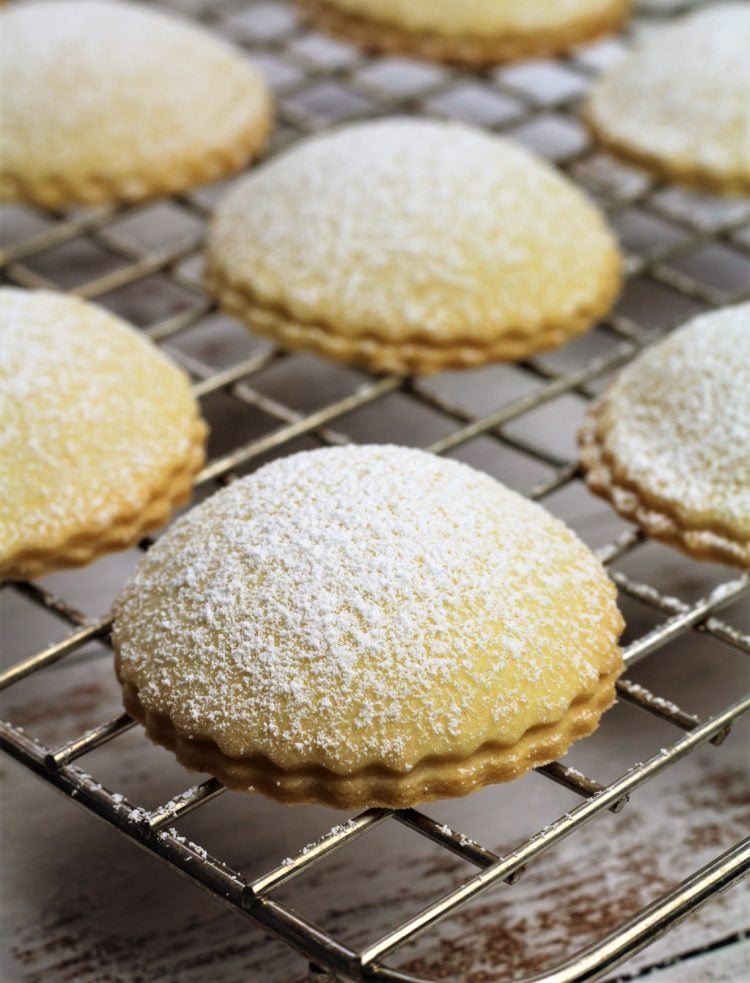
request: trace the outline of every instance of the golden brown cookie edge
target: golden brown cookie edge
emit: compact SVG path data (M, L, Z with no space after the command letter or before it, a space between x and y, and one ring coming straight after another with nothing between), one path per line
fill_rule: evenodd
M512 781L532 769L563 756L573 742L589 735L597 729L601 716L616 701L615 683L623 668L621 659L617 668L602 676L593 695L574 701L557 724L531 728L518 742L510 747L484 745L467 758L459 760L426 759L405 775L373 767L351 775L338 775L321 767L285 771L264 758L233 759L224 754L213 741L191 739L178 733L170 720L143 707L134 684L121 680L124 704L128 713L143 725L150 740L172 751L182 765L190 770L212 774L230 789L243 792L256 792L284 804L316 803L342 809L353 809L374 807L403 808L434 800L464 796L487 785ZM119 679L119 660L116 653L115 664Z
M606 455L599 427L598 414L602 401L592 405L578 434L580 461L588 488L600 497L608 501L618 514L637 525L649 537L679 550L694 559L750 568L750 542L735 539L704 526L689 526L677 515L665 510L664 504L648 497L644 490L632 482L627 482L615 475Z
M634 165L646 171L655 179L668 182L675 182L705 193L732 196L750 196L750 169L745 173L719 174L686 160L669 160L658 154L634 147L621 140L606 126L594 118L590 97L582 108L581 117L595 142L608 153L626 163Z
M226 312L239 318L254 332L270 338L286 349L310 351L331 359L356 365L377 373L430 375L444 370L476 367L493 362L516 361L542 351L559 347L571 339L593 328L598 319L610 310L620 292L622 281L622 270L620 252L613 245L609 266L602 274L599 291L566 322L519 325L502 332L493 342L484 345L471 341L452 340L442 346L435 338L412 338L397 342L385 342L373 335L357 336L340 334L333 325L300 323L280 307L272 308L260 303L247 285L230 281L209 255L205 275L205 289Z
M74 175L50 174L42 181L33 181L22 175L0 171L0 203L28 203L47 209L59 209L71 206L99 206L109 204L129 204L157 197L175 195L232 175L260 156L266 145L274 121L270 97L265 111L239 133L233 143L217 148L195 160L186 159L181 167L155 168L152 174L134 174L124 178L114 179L98 174Z
M563 53L575 46L613 32L621 27L629 13L629 0L611 0L609 11L579 19L564 28L527 34L508 35L498 38L447 37L431 32L417 32L404 30L340 11L323 0L295 0L303 17L314 27L368 49L396 55L411 55L430 60L476 66L508 62L520 59Z
M147 502L135 511L124 512L105 529L93 531L81 525L71 530L62 541L48 546L23 547L0 560L0 581L32 580L57 571L85 566L106 554L127 549L166 523L171 513L190 498L195 476L205 463L205 444L209 428L196 411L191 434L191 445L183 461L176 467L156 481L154 489Z

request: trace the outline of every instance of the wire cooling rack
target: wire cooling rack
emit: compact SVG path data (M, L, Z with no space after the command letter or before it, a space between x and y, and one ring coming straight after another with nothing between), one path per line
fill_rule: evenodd
M305 29L286 4L232 0L175 0L170 4L244 46L259 61L277 92L280 125L275 148L341 121L398 113L457 116L512 135L547 155L598 199L625 242L629 283L624 302L590 334L583 356L539 357L518 365L528 387L519 395L476 410L420 378L377 377L358 372L352 391L309 409L262 390L263 372L283 369L292 357L260 341L251 353L218 368L181 343L215 314L200 290L199 259L205 221L217 192L209 188L162 203L46 215L31 209L6 209L5 222L10 244L1 257L5 281L24 286L66 289L117 308L116 297L149 297L159 314L142 327L155 342L165 343L194 378L194 393L204 402L219 392L232 401L238 413L259 412L267 424L262 433L238 440L225 428L197 482L199 497L273 456L290 452L301 437L318 446L353 440L343 423L358 411L382 404L396 393L404 406L438 414L445 425L428 449L441 454L458 452L480 438L535 464L546 475L526 491L540 501L581 481L577 463L513 426L544 408L557 408L571 394L588 400L605 378L681 317L658 322L665 298L684 315L749 297L750 203L721 201L668 187L611 160L592 147L575 113L593 75L617 53L619 40L601 42L568 57L473 73L401 59L372 57ZM625 677L618 684L619 698L675 727L675 741L605 785L557 762L537 771L581 796L580 804L502 856L418 811L371 809L351 819L252 881L173 829L184 816L222 795L224 787L212 778L150 811L105 787L73 763L135 726L123 713L58 748L48 748L6 720L0 721L1 747L32 772L237 911L285 941L310 961L310 978L416 980L385 964L391 954L495 884L514 883L534 860L607 810L619 811L633 792L705 743L719 745L750 703L747 696L701 720ZM401 823L478 868L476 874L360 950L355 950L275 899L276 890L346 844L364 840L377 825ZM601 976L741 878L750 868L750 840L738 843L555 970L533 979L570 982ZM686 602L610 566L621 593L653 609L657 624L627 645L624 657L629 668L688 631L748 655L750 637L717 615L750 589L749 576L730 575L701 600ZM32 582L4 585L72 627L69 635L0 673L0 687L6 688L76 652L93 640L108 644L110 617L92 620L65 599ZM645 544L638 531L628 530L597 552L607 565L638 554ZM697 4L643 4L636 31ZM144 216L171 230L165 241L128 235Z

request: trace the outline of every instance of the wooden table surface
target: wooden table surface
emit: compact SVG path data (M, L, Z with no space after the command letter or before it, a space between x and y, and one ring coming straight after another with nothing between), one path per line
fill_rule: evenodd
M0 756L2 851L0 858L1 983L204 983L290 983L307 978L305 961L42 784L9 759ZM523 978L550 968L603 934L741 838L750 826L747 722L738 724L722 747L705 746L639 790L621 813L603 815L537 860L518 884L492 889L389 962L434 980L475 983ZM392 820L279 890L279 897L353 947L371 941L469 876L474 868ZM438 69L401 60L362 59L354 50L298 28L288 5L217 0L212 16L217 28L255 52L278 93L287 136L304 111L337 116L341 96L293 88L312 64L330 88L355 73L379 84L429 85ZM720 253L696 254L685 269L731 296L746 288L750 271L747 252L731 251L731 243L750 242L750 205L658 187L648 201L660 203L658 218L639 200L612 219L630 253L643 256L695 234L695 220L722 233ZM343 820L341 814L318 807L284 807L254 796L227 793L179 823L180 832L250 876L258 875ZM750 900L742 885L716 900L610 975L609 981L643 975L659 983L737 983L750 977ZM110 652L94 644L3 693L2 715L54 748L120 711ZM748 690L748 658L700 633L686 632L635 667L630 677L705 718ZM426 808L429 814L499 853L512 847L579 802L576 796L533 772L518 782ZM150 809L197 781L135 729L81 762L98 780ZM620 703L605 718L598 734L575 746L565 761L604 783L679 737L673 726ZM255 392L303 414L366 385L366 375L298 354L271 364L251 379ZM456 423L398 391L335 422L347 438L424 446L454 428ZM201 302L197 239L195 252L179 262L180 284L163 271L102 295L102 303L147 328ZM656 544L643 544L614 566L690 603L736 572L692 561ZM478 415L530 392L541 382L527 367L509 366L445 374L425 384ZM173 353L217 370L269 347L230 320L211 312L166 345ZM142 251L169 247L202 230L198 212L181 201L137 208L113 222L120 241ZM132 550L83 570L49 577L42 583L93 617L103 615L141 554ZM10 664L68 633L62 623L10 588L0 592L3 664ZM112 245L84 235L26 261L36 276L72 289L116 267ZM513 422L506 431L570 460L586 399L572 392ZM617 311L634 323L657 331L707 304L639 274L631 280ZM544 501L595 548L609 541L627 526L577 480ZM215 456L272 428L266 412L217 393L204 402ZM453 454L523 490L550 474L541 462L483 435ZM419 109L472 118L512 112L510 95L492 90L492 76L468 82L457 72L454 87ZM560 62L510 68L503 79L555 105L555 91L568 100L583 91L581 78ZM614 341L601 330L539 361L552 369L575 369ZM4 214L4 234L12 242L54 226L42 213L16 207ZM574 173L591 186L614 175L637 184L644 177L591 156ZM663 619L647 605L623 598L630 640ZM604 42L583 53L590 67L605 65L616 55L620 42ZM747 598L721 613L730 625L750 631ZM554 139L524 125L521 137L555 158ZM571 117L568 103L552 111L561 142L570 141ZM192 196L193 205L210 205L220 190L209 189ZM174 0L172 5L205 10L207 0ZM310 436L283 447L283 453L317 444Z
M6 759L0 761L3 810L1 980L29 983L128 981L284 982L306 978L302 959L233 914ZM491 891L415 946L400 952L397 964L433 979L477 983L522 977L549 967L596 938L746 834L750 820L750 790L746 781L747 727L740 724L722 747L707 746L638 792L621 814L605 814L535 863L517 885ZM355 945L377 936L469 875L467 865L392 821L279 892L281 897L325 928ZM342 820L340 814L323 808L281 806L256 797L229 793L179 824L180 831L249 875L259 874ZM19 685L5 697L3 714L54 747L115 714L120 706L109 655L93 645L90 651ZM607 978L616 979L657 966L656 981L742 981L750 956L749 944L737 938L748 925L748 891L741 886L717 900ZM490 788L461 801L432 804L429 814L500 852L575 805L576 797L534 773L510 786ZM687 708L705 712L731 700L747 683L747 666L719 651L715 666L704 659L705 641L687 635L632 675ZM108 787L125 792L132 800L153 807L194 782L164 750L152 747L138 729L86 758L86 768ZM609 780L674 737L670 727L620 704L606 718L598 734L574 748L567 760L594 778ZM91 597L126 564L119 558L102 561L99 569L49 579L75 581ZM26 602L5 592L5 649L15 647L15 633L29 615Z

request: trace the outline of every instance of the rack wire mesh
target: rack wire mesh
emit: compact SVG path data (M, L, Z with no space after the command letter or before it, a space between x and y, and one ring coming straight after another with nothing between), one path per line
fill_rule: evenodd
M618 51L618 42L603 42L558 59L472 73L403 59L375 58L304 28L287 4L233 0L174 0L170 4L245 47L260 63L277 91L279 126L275 148L334 123L394 113L420 113L467 118L494 131L509 133L546 154L599 200L625 241L629 281L639 302L622 305L598 326L579 357L534 358L517 366L527 384L517 396L475 409L423 379L356 375L357 384L339 398L299 407L256 384L270 368L281 372L291 356L265 343L218 368L179 342L215 314L200 290L199 260L203 231L217 189L203 189L167 202L123 208L109 207L49 215L24 208L5 209L7 247L1 256L5 283L62 289L115 306L118 291L135 286L161 314L143 326L149 336L182 362L194 379L194 394L204 401L221 392L242 412L252 410L266 421L262 431L239 441L223 431L198 481L199 493L210 491L270 457L290 452L302 437L319 447L354 440L344 423L352 414L398 396L402 405L438 414L444 426L427 447L439 455L463 449L480 437L539 466L527 494L542 501L581 480L577 463L540 439L514 429L513 424L572 395L588 400L606 377L681 318L658 324L662 292L688 314L750 297L750 203L709 198L665 186L637 170L619 165L593 147L576 117L576 106L594 74ZM579 805L502 856L416 810L368 809L252 881L173 829L184 816L223 795L223 785L211 778L150 811L107 789L73 763L135 725L124 712L57 748L47 747L8 721L0 719L0 746L28 769L239 912L281 938L310 961L310 978L416 980L385 964L389 955L500 881L513 884L534 860L607 810L621 810L629 795L703 744L720 745L735 720L750 709L750 696L735 701L703 720L625 677L618 684L619 698L675 727L679 736L668 746L605 785L557 762L537 771L581 796ZM343 846L365 838L377 826L397 821L474 865L477 873L362 949L355 950L277 900L273 892ZM718 614L750 590L750 577L731 574L699 601L683 601L611 565L643 549L642 534L630 528L598 551L623 595L649 606L660 621L627 644L625 661L630 667L689 631L750 655L750 637ZM750 839L735 845L582 952L534 979L573 981L602 975L744 876L750 868ZM69 601L36 583L4 585L71 627L70 634L0 672L0 688L6 688L79 651L94 639L107 644L110 617L91 619ZM642 3L636 31L652 20L673 17L694 3ZM156 208L170 230L166 242L128 234Z

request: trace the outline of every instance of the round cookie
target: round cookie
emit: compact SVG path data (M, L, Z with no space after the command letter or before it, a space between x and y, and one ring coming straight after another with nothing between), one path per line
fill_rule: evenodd
M640 525L647 534L696 557L750 568L750 302L699 316L639 356L623 370L597 403L592 405L579 437L582 462L590 489L609 500L621 515Z
M113 641L125 705L154 741L171 748L186 767L212 773L233 789L259 792L284 802L319 802L337 807L406 806L434 798L463 795L485 784L509 780L565 752L572 741L593 731L614 697L614 683L623 666L617 642L622 626L613 586L598 561L568 528L541 508L466 465L403 447L364 446L317 450L277 460L213 496L176 523L145 556L116 603Z
M194 475L203 464L206 432L186 376L150 343L127 324L96 305L62 294L1 288L0 297L0 579L32 579L58 569L83 565L110 551L126 548L165 522L171 510L188 499Z
M263 80L237 49L178 17L118 0L39 0L12 6L0 14L0 83L3 93L3 152L0 158L0 200L27 201L46 207L138 200L156 195L177 193L240 169L264 145L271 122L270 98Z
M487 64L564 51L573 46L618 28L629 13L629 0L509 0L395 0L297 0L302 12L315 25L370 49L410 54L432 59L476 65Z
M620 255L600 213L586 197L547 163L515 143L462 124L401 118L346 127L305 141L240 182L219 205L209 236L206 288L225 308L287 348L304 348L377 371L424 373L522 357L555 346L586 330L611 307L621 283Z
M750 193L750 71L747 64L750 47L750 6L746 3L722 3L698 12L646 36L625 59L594 85L584 113L597 139L610 151L654 171L658 175L710 190L728 193Z

